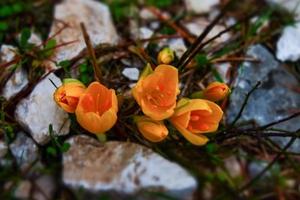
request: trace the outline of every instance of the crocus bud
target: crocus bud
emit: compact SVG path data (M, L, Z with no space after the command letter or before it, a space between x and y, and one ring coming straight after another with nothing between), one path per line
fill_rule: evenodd
M83 128L92 133L97 134L102 134L104 133L113 127L117 120L118 104L117 97L114 90L106 88L105 86L98 82L92 82L87 88L81 96L78 103L77 107L75 111L76 118L78 122Z
M135 117L135 121L137 125L138 129L146 139L152 142L159 142L166 138L168 134L168 130L164 124L163 121L156 121L151 119L151 118L144 116L138 116L140 117Z
M160 51L158 55L157 60L159 64L170 64L174 59L174 52L169 48L164 48L164 49Z
M58 88L56 90L53 96L55 101L61 108L67 112L72 113L74 113L78 103L79 99L79 97L82 95L85 90L85 85L79 81L75 79L64 79L63 84Z
M203 92L203 98L216 102L221 100L225 98L230 92L230 90L228 86L226 84L218 82L214 82L210 84L209 84L205 90Z

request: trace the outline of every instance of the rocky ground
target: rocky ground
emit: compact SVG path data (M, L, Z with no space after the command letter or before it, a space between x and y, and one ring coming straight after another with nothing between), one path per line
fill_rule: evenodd
M5 0L0 2L0 69L1 108L0 113L0 199L213 199L300 199L300 193L300 149L300 91L299 87L300 71L300 0L241 1L211 0L173 0L150 1L110 0L101 1L90 0L34 1ZM218 133L210 135L210 142L204 147L195 147L188 143L174 129L168 139L160 143L150 143L139 134L130 117L138 109L130 94L130 90L137 81L141 71L147 62L155 63L158 52L168 45L175 53L174 66L191 56L190 48L198 42L200 46L192 60L184 65L180 75L181 96L190 96L194 92L203 89L205 85L213 80L225 82L231 86L233 92L221 105L227 112ZM80 23L85 25L103 74L103 83L115 89L121 96L121 109L117 125L109 131L105 142L84 130L77 124L74 115L69 115L56 105L53 99L54 87L62 84L61 80L66 77L74 77L85 83L91 82L94 76ZM209 31L200 42L199 36Z

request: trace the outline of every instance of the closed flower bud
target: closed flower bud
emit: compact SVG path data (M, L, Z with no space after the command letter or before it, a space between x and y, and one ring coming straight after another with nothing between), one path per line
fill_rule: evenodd
M138 129L146 139L152 142L159 142L163 140L167 137L168 133L168 129L166 127L163 123L163 121L155 121L148 117L142 116L138 117L135 117L135 121L137 125Z
M75 79L65 79L63 82L62 86L61 86L58 88L56 90L53 96L55 101L61 108L67 112L72 113L74 113L78 103L79 99L79 98L83 93L85 89L85 88L84 84L79 81Z
M117 120L117 116L118 106L117 97L113 89L109 89L104 86L98 82L92 82L81 96L77 107L75 112L78 123L85 129L90 132L96 134L100 134L104 133L113 127Z
M195 145L203 145L208 142L208 138L202 134L213 132L217 130L221 119L223 115L223 112L219 106L213 102L207 100L201 99L181 99L178 103L174 115L170 119L171 122L178 131L190 142Z
M159 64L170 64L174 59L174 52L169 48L164 48L164 49L160 51L158 55L157 60Z
M203 98L216 102L221 100L225 98L230 92L230 90L228 86L226 84L218 82L214 82L210 84L209 84L205 90L203 92Z

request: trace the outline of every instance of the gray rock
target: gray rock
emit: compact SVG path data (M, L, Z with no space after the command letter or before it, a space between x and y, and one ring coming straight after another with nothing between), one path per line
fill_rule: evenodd
M52 124L54 133L56 135L64 135L68 134L70 125L70 121L67 113L57 106L53 99L53 95L55 88L52 84L49 79L51 79L57 86L61 85L60 79L51 73L45 78L37 84L29 96L24 99L20 101L16 108L15 116L17 121L25 128L29 131L35 141L40 144L45 144L50 140L49 125Z
M300 57L300 23L297 23L296 25L290 26L285 27L282 34L277 43L277 50L276 55L279 60L284 61L297 61Z
M255 57L261 62L257 63L253 63L247 62L243 63L239 70L237 79L236 79L233 92L230 97L230 104L227 113L228 122L232 122L239 111L245 98L246 93L250 91L257 82L261 81L262 85L251 95L243 113L238 122L253 121L260 125L264 125L281 119L291 115L295 111L299 109L300 105L300 94L293 91L289 88L300 85L296 78L285 69L284 66L277 62L269 51L260 45L255 45L250 48L247 53L247 56ZM294 131L300 128L300 116L291 120L279 124L273 127L290 131ZM300 142L298 139L292 147L292 150L299 151ZM284 138L277 138L279 143L282 144L286 143L290 139Z
M196 180L182 168L176 164L165 159L151 150L137 144L124 142L108 142L101 144L96 140L87 136L73 136L68 142L72 145L68 152L64 153L63 158L63 182L75 189L81 187L93 192L106 191L113 191L124 194L132 194L144 189L152 189L166 192L177 195L177 198L184 199L190 199L197 186Z
M68 25L62 32L58 34L54 37L56 40L58 45L64 43L68 42L75 41L74 43L67 45L58 48L53 59L54 61L59 62L63 60L67 60L71 59L79 54L86 46L83 38L82 33L80 26L80 22L84 23L91 40L91 41L94 46L102 43L106 43L115 44L118 40L118 36L116 32L115 28L112 22L111 15L109 9L105 4L92 0L64 0L63 2L55 6L55 12L54 16L55 20L51 28L50 37L55 34L66 24Z
M20 167L22 170L26 170L32 163L38 159L38 148L37 146L32 139L25 135L26 134L22 132L18 132L17 135L16 139L9 146L11 151L13 155L16 159L17 163Z
M202 1L196 0L185 0L185 4L188 10L194 12L198 14L206 13L210 11L211 11L212 7L218 4L219 2L219 0L200 0Z

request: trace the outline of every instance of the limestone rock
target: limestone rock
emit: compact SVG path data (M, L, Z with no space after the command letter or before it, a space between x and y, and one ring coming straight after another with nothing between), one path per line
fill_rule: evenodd
M52 84L49 79L51 79L57 86L61 85L60 79L51 73L41 81L37 84L29 96L24 99L20 101L16 108L15 116L18 122L25 128L29 131L35 141L40 144L44 144L50 140L49 125L52 124L54 133L56 135L66 135L69 131L70 122L68 118L68 114L61 109L56 104L53 99L53 94L56 88Z
M134 81L138 80L139 76L139 70L136 68L125 68L122 72L122 74L126 77L131 80L135 80Z
M58 34L54 37L58 45L64 43L68 42L75 41L74 43L63 46L57 49L56 53L53 59L58 62L65 60L71 59L79 54L86 46L83 38L82 33L80 26L80 22L84 23L93 45L97 45L101 43L106 43L115 44L118 40L118 36L116 32L115 28L112 22L111 15L109 9L105 4L92 0L65 0L61 3L57 5L56 4L54 18L56 19L53 23L51 28L50 37L57 33L65 25L67 25L62 32Z
M300 57L300 23L295 24L297 25L289 26L285 27L282 34L277 43L277 50L276 55L279 60L284 61L297 61Z
M197 18L193 20L193 21L185 23L184 25L190 33L196 36L199 36L205 29L209 24L211 22L204 18ZM226 28L222 25L215 25L205 38L204 41L206 41L211 38L213 37L225 29ZM221 35L221 36L214 40L214 42L219 43L225 42L230 38L230 34L228 32Z
M219 3L219 0L185 0L185 4L188 10L194 12L198 14L206 13L210 11L211 11L212 8Z
M84 188L90 191L114 191L123 194L132 194L143 189L155 189L166 192L175 194L182 199L190 199L197 186L196 180L182 168L176 164L165 159L151 150L137 144L122 142L108 142L101 144L94 139L87 136L73 136L68 142L72 145L68 152L64 153L63 158L63 182L68 185L74 188Z

